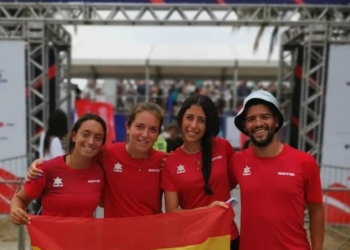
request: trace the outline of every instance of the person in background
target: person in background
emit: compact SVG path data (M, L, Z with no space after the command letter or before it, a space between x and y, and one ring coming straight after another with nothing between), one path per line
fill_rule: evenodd
M201 95L192 95L185 101L178 114L178 123L181 127L184 143L172 153L167 158L162 171L162 175L161 186L164 192L166 212L178 212L191 209L202 209L206 207L219 206L226 208L229 207L223 202L216 202L216 200L225 201L230 200L230 192L237 184L234 179L229 179L229 164L231 157L235 154L234 150L228 141L217 136L219 132L220 125L218 113L215 105L209 97ZM231 241L231 250L238 250L239 242L239 236L237 225L232 220Z
M175 123L171 123L173 124L168 125L166 129L166 133L167 135L165 141L166 139L167 145L167 153L174 151L183 144L183 140L182 139L179 135L179 131L178 127Z
M151 215L162 213L162 191L160 187L161 164L166 156L165 152L154 150L153 146L157 139L160 133L164 118L164 111L157 104L150 102L143 102L134 106L129 115L126 124L127 138L126 142L120 142L112 144L107 144L95 158L103 167L106 178L106 184L104 194L104 199L100 204L104 209L104 218L120 218ZM37 159L30 167L27 179L37 178L41 171L36 168L38 161Z
M69 153L66 155L62 155L46 161L37 167L42 171L42 177L25 183L21 190L12 198L11 205L11 219L13 223L17 225L30 223L30 219L25 210L29 203L36 198L41 197L42 203L42 215L50 216L73 217L92 217L98 205L102 195L105 182L103 169L92 159L99 152L106 140L106 125L102 118L93 114L84 114L74 125L72 129L69 146ZM93 184L90 180L94 180Z
M66 114L61 110L57 109L49 116L48 123L48 128L45 133L42 133L41 137L41 141L39 147L39 158L44 160L48 160L64 154L65 152L62 145L62 140L68 133L68 119Z
M284 119L275 97L267 91L261 90L253 92L245 98L243 107L235 118L235 125L243 133L250 138L252 145L246 150L237 153L231 158L230 178L236 178L240 187L241 195L241 229L240 250L264 249L275 250L287 249L292 250L322 250L324 237L324 211L319 169L315 160L311 155L281 143L277 138L277 133L282 126ZM304 212L306 207L309 211L310 225L311 247L304 226Z
M161 132L158 136L156 141L153 146L154 149L159 151L166 152L167 150L167 142L164 137L162 133Z

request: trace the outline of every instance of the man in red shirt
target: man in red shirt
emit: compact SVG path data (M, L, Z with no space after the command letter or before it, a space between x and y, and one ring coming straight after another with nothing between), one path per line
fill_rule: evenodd
M235 125L239 130L250 138L252 146L245 150L235 154L232 158L231 174L236 178L240 186L241 192L241 233L240 250L264 249L273 250L319 250L323 249L324 229L324 214L319 170L316 162L312 156L308 154L281 143L277 139L277 131L283 126L283 117L278 107L277 101L268 91L254 91L245 99L243 107L235 118ZM304 213L307 206L310 218L311 248L308 241L306 232L304 228Z

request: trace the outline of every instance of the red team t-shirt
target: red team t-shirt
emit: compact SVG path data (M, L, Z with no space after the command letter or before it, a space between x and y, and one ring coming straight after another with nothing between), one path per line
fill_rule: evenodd
M196 153L191 155L187 154L180 148L170 154L166 161L164 169L162 171L162 177L161 186L164 191L177 192L179 200L179 206L183 209L194 209L196 208L210 205L213 201L227 201L230 197L230 190L236 186L235 182L229 180L228 167L229 161L234 153L234 150L228 141L218 137L213 138L212 151L212 169L209 183L214 195L206 195L203 188L204 186L204 181L201 169L201 152ZM233 221L231 238L234 239L238 237L238 232L236 224Z
M252 147L244 151L235 154L232 158L232 165L233 174L236 178L241 190L241 227L240 250L264 249L275 250L287 249L290 250L309 250L310 248L304 226L304 213L307 203L322 203L322 195L319 169L315 160L311 155L295 149L285 144L282 152L274 158L260 158L254 155Z
M50 216L71 217L93 217L95 211L99 203L105 182L104 179L104 171L98 164L92 164L89 168L79 170L69 167L65 162L63 158L65 156L60 156L47 161L37 167L43 171L43 177L24 183L24 189L28 196L34 199L40 197L41 197L42 209L42 215Z
M106 185L104 199L104 218L130 217L148 215L152 215L162 213L161 208L161 199L162 193L160 187L160 165L165 153L160 151L152 150L148 157L144 159L136 159L131 157L128 153L124 142L119 142L111 145L107 145L103 150L101 161L102 160L106 176Z

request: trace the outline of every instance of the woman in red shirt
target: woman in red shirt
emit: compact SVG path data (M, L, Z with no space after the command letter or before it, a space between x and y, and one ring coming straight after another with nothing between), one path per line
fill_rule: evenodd
M161 164L166 154L152 148L160 133L164 118L164 112L156 103L138 103L131 111L125 124L127 133L127 141L106 145L96 159L101 163L106 174L106 184L103 205L105 218L115 218L151 215L161 213L162 203L161 204L162 193L160 186L160 170ZM37 161L31 165L28 178L32 179L37 177L41 170L35 168Z
M230 180L228 175L229 165L229 161L234 153L234 150L228 141L217 136L220 129L219 117L215 105L210 98L202 95L193 95L185 100L178 114L178 122L181 127L184 144L170 155L167 159L162 174L161 186L165 193L165 203L167 212L176 212L191 209L200 209L217 205L227 207L223 202L220 203L214 202L218 200L227 201L230 197L230 192L237 184L234 179ZM231 249L238 250L239 240L239 235L237 227L234 221L232 221L231 240Z
M50 216L73 217L93 217L94 212L99 203L104 186L104 173L100 166L92 158L99 152L106 140L106 125L102 118L93 114L85 114L73 125L69 146L69 153L63 156L59 156L45 162L37 167L42 171L42 177L25 183L23 187L13 198L11 202L11 219L14 224L23 224L30 223L30 217L25 213L26 208L31 201L36 198L41 197L42 205L42 215Z

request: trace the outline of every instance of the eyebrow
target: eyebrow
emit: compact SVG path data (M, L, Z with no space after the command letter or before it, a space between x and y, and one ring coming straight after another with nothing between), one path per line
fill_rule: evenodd
M86 132L90 133L94 133L91 131L86 129L82 131L82 133ZM104 134L98 133L96 134L98 135L102 135Z
M146 126L144 123L137 123L134 125L139 125ZM152 128L158 128L158 126L149 126Z
M265 115L269 116L273 116L269 113L262 113L264 114L257 115L247 116L246 119L251 118L257 116L267 116Z
M190 113L189 113L185 116L196 116L194 115ZM199 118L206 119L206 117L202 116L198 116Z

